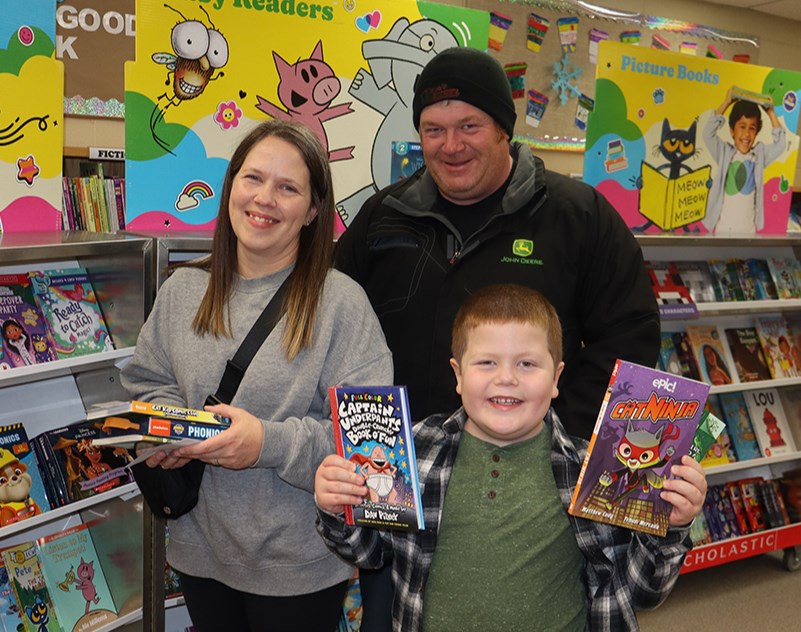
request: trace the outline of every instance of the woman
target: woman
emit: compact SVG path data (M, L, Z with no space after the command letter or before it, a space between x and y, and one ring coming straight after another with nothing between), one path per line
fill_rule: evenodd
M335 630L347 581L353 570L329 553L314 528L313 474L325 455L334 449L327 388L340 384L392 384L392 362L380 326L361 288L346 276L331 269L334 208L331 175L325 152L315 135L301 125L270 120L257 126L234 151L225 176L211 256L180 267L160 289L152 312L142 328L132 361L122 371L123 384L132 398L201 409L208 394L215 393L226 364L281 283L292 273L284 303L286 312L253 359L231 404L205 408L231 418L231 428L201 443L148 458L150 468L180 468L193 458L207 463L196 508L171 523L167 560L181 575L186 602L196 630Z

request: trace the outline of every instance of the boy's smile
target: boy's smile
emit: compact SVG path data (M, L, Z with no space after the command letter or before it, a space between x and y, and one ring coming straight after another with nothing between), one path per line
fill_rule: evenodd
M537 435L542 428L544 418L554 398L558 395L557 383L564 364L554 367L553 359L548 349L546 333L542 327L515 322L483 324L470 331L466 349L460 362L450 359L457 381L456 391L462 396L462 402L468 417L465 430L480 439L501 446L519 442Z
M753 147L758 131L758 125L756 119L741 116L730 129L735 146L740 153L747 154Z

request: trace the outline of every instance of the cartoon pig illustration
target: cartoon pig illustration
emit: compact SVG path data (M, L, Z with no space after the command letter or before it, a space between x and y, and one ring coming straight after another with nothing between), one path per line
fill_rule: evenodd
M330 65L324 62L322 43L320 39L309 58L290 64L273 50L273 56L279 77L278 98L286 110L257 95L259 110L276 119L302 122L312 129L328 150L328 141L323 122L353 112L349 102L333 106L331 104L341 91L341 84ZM354 146L329 150L329 161L351 159Z

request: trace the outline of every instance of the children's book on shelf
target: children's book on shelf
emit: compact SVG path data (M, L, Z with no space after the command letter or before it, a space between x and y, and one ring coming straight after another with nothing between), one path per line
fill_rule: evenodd
M22 423L0 426L0 527L15 523L48 511L50 507L37 459Z
M336 386L329 389L336 450L339 455L355 464L357 472L365 477L369 493L362 504L345 507L346 521L352 525L413 530L425 528L424 523L407 392L405 386Z
M0 630L7 632L15 632L25 629L17 603L3 559L2 555L0 555Z
M756 328L772 378L783 378L798 377L801 373L798 368L801 361L801 354L796 346L793 334L785 317L779 313L774 315L764 315L756 318Z
M748 535L751 531L745 506L743 501L741 488L737 481L727 481L724 485L732 506L738 526L741 535Z
M42 572L38 556L38 549L35 542L26 542L2 550L3 559L26 632L61 632L62 629L53 606L52 600Z
M729 393L720 393L718 397L727 426L727 431L737 456L738 462L762 456L744 397L742 392L731 392Z
M753 533L765 530L767 526L765 511L760 498L759 487L763 479L760 477L750 477L738 481L745 510L749 525L749 529Z
M87 422L92 422L99 432L92 441L95 446L115 446L128 449L145 450L150 447L168 448L178 443L196 442L215 436L230 426L230 420L220 415L206 411L156 403L150 403L133 400L124 402L110 402L98 405L87 410Z
M795 445L789 425L786 418L779 394L778 389L772 389L751 390L743 393L751 420L762 455L768 457L794 452Z
M700 381L701 377L698 365L695 359L688 335L686 331L678 331L672 333L674 345L679 362L681 376Z
M713 260L709 261L709 268L713 281L713 285L717 301L740 301L745 300L744 294L740 284L736 258L728 260Z
M31 282L27 274L0 274L0 318L2 341L0 348L0 370L49 362L57 359L50 327L35 299Z
M786 526L789 522L789 516L786 520L782 512L775 490L770 480L762 480L757 483L757 493L764 510L767 528L776 528Z
M799 262L794 258L767 258L767 263L773 280L776 287L778 298L783 299L801 298L801 277L798 273L799 269Z
M735 264L737 273L744 300L749 301L753 301L760 300L755 278L753 274L747 259L736 259Z
M718 327L711 325L688 325L686 329L688 338L701 376L701 380L711 385L719 386L738 382L737 375L732 366L723 337Z
M128 467L132 460L132 456L127 449L115 446L93 446L93 440L102 436L102 424L89 421L83 421L45 432L38 436L40 447L48 464L47 473L53 478L52 485L60 488L62 498L68 503L111 490L134 480Z
M663 261L647 261L645 264L657 302L661 319L680 319L697 316L698 311L689 290L685 285L675 263Z
M107 626L117 619L117 610L110 592L87 525L82 523L66 530L37 539L39 560L58 619L65 632L90 632Z
M50 323L57 355L60 359L73 357L115 349L87 270L83 268L74 268L29 272L38 303L44 315Z
M692 298L695 303L712 302L716 302L714 283L707 262L703 261L678 261L675 265L684 284L688 289Z
M737 459L731 459L730 449L731 443L725 428L725 423L716 415L709 411L709 403L698 429L696 433L696 439L700 436L707 439L712 436L711 431L718 433L708 445L698 460L704 468L725 465ZM690 455L696 458L693 450Z
M658 360L658 369L677 375L682 375L682 370L678 355L673 338L673 333L663 331L661 334L661 343L660 352Z
M712 411L708 399L707 406L702 414L698 427L694 435L692 444L689 454L695 460L701 462L712 452L714 445L725 432L725 422L717 414Z
M703 511L700 511L691 524L690 529L690 536L693 546L696 547L712 543L712 540L708 524Z
M660 497L665 478L670 477L670 467L692 451L693 440L701 420L710 387L706 384L618 359L615 365L598 416L568 512L576 516L663 536L667 530L671 505Z
M759 338L756 328L747 326L746 327L728 328L724 330L728 344L740 382L749 382L767 380L772 378Z
M783 409L793 437L796 446L801 446L801 386L796 385L778 389Z
M748 273L753 280L756 291L756 300L775 300L779 298L775 282L774 281L767 260L763 259L749 258L747 261Z

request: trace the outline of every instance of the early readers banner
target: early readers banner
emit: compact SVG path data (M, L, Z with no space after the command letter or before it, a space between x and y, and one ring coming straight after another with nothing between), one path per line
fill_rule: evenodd
M801 91L801 73L604 41L600 43L596 79L596 105L588 120L584 179L607 197L635 233L649 233L786 234L798 148L798 128Z
M489 13L414 0L374 0L368 4L356 0L308 2L299 0L170 0L166 3L138 0L136 8L136 61L126 64L126 226L132 230L204 230L214 227L222 179L233 149L253 125L268 118L300 121L312 127L327 147L333 170L338 215L337 233L344 231L369 195L391 182L393 167L408 171L419 159L414 149L418 140L411 114L414 81L426 63L439 51L455 46L488 47Z

